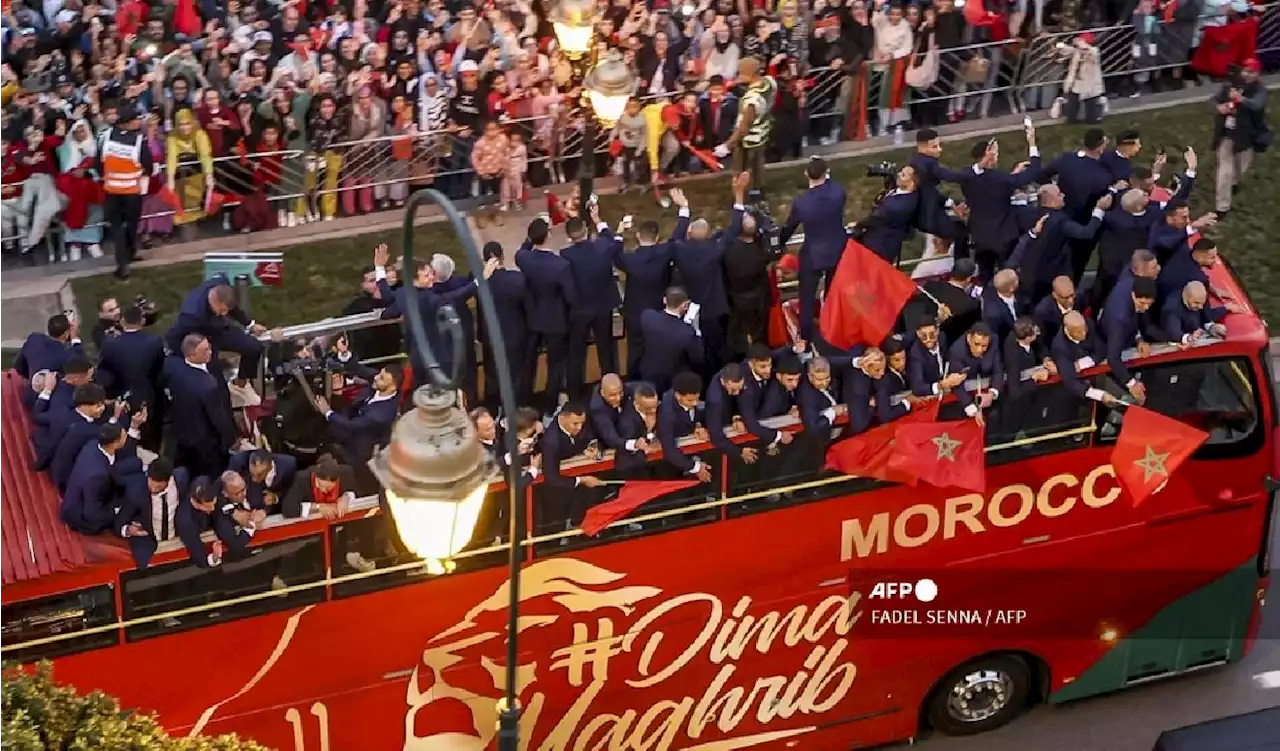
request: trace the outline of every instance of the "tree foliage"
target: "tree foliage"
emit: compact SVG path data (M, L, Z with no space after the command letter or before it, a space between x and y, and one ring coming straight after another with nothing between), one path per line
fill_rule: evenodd
M5 751L153 751L266 751L261 745L229 735L213 737L177 738L169 736L150 714L122 710L117 700L99 691L80 696L73 688L55 682L48 661L35 666L5 665L3 669L1 747Z

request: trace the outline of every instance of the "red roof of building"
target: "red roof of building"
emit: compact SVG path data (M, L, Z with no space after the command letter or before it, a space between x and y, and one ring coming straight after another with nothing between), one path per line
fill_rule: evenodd
M7 585L73 569L89 562L84 538L68 529L58 518L59 494L47 474L32 470L35 457L30 438L32 427L31 418L21 401L22 394L31 387L13 370L3 373L0 430L0 511L2 515L2 545L3 583Z

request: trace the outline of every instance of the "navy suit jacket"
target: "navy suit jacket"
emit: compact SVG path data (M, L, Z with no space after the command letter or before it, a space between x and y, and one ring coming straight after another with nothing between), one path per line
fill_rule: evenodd
M94 535L110 529L115 516L114 506L115 500L111 463L95 441L82 447L76 457L63 494L59 514L61 520L74 531L87 535Z
M615 248L622 245L622 240L606 227L597 238L589 238L566 247L561 252L561 257L569 262L575 288L581 293L570 311L571 317L590 318L612 311L622 305L618 287L613 275Z
M617 451L625 451L625 440L622 436L619 427L619 423L622 417L629 409L629 405L625 396L619 407L615 409L601 395L599 387L594 387L588 406L588 420L592 435L599 441L601 450L610 449Z
M1128 383L1132 377L1123 360L1123 351L1134 346L1139 338L1150 343L1165 341L1169 338L1150 317L1155 311L1137 313L1131 302L1126 306L1110 307L1105 311L1101 320L1101 328L1106 347L1107 360L1114 377L1122 386Z
M1078 399L1085 399L1089 384L1079 378L1076 369L1076 363L1087 356L1095 364L1101 364L1106 358L1106 346L1090 322L1088 332L1082 342L1077 343L1068 338L1065 328L1061 329L1050 347L1050 355L1056 366L1064 386Z
M695 408L693 416L677 404L674 391L667 391L660 400L657 422L657 430L659 441L663 451L663 459L683 473L689 473L696 465L696 458L683 454L679 447L679 439L692 434L702 417Z
M877 204L870 217L864 221L865 231L861 239L862 244L890 263L896 264L901 254L902 245L913 228L920 200L918 191L904 194L892 193L884 198Z
M36 427L33 437L35 452L35 461L34 468L38 471L46 470L51 466L62 437L75 420L84 420L75 411L70 398L72 388L61 384L48 399L38 399L36 408L44 408L35 416ZM55 401L60 391L64 393L64 397Z
M735 416L741 417L742 410L738 404L743 392L736 396L729 395L722 384L721 373L717 373L706 388L705 403L705 414L706 426L713 444L720 452L732 457L740 457L742 448L733 443L725 434L725 428L731 425Z
M656 425L654 430L650 431L642 415L636 411L632 405L628 404L624 409L622 414L618 421L618 432L624 443L624 449L615 453L615 468L619 470L627 470L642 466L647 463L647 455L644 451L625 451L625 442L644 438L652 444L657 440Z
M705 240L686 239L675 243L673 258L674 266L690 299L701 307L700 317L707 319L728 315L729 309L723 264L724 256L729 246L740 234L744 211L739 209L734 209L729 228ZM646 333L646 349L649 340Z
M685 239L690 219L686 212L681 212L674 230L669 240L646 246L640 246L631 251L625 251L622 243L615 243L613 261L617 269L625 274L623 308L629 316L638 317L641 311L646 309L661 310L664 306L665 291L671 284L673 258L676 244Z
M1128 264L1134 250L1147 247L1152 227L1164 223L1164 215L1150 206L1142 213L1136 215L1128 213L1118 206L1118 200L1116 205L1105 214L1103 228L1099 236L1098 247L1101 269L1116 275Z
M1085 225L1076 221L1062 209L1048 210L1048 218L1038 239L1039 259L1035 266L1034 278L1041 283L1050 283L1057 275L1071 275L1072 271L1071 251L1068 242L1072 240L1090 240L1096 235L1102 223L1102 219L1093 215Z
M759 410L759 418L768 418L788 415L793 407L799 408L798 393L799 388L789 391L775 376L765 390L763 400ZM801 382L806 378L802 373Z
M68 417L68 425L56 442L54 452L49 466L51 478L60 491L65 489L82 449L87 445L96 445L98 433L105 420L91 422L84 420L82 416L73 410Z
M1014 208L1011 203L1012 197L1016 190L1034 181L1040 169L1040 157L1031 157L1029 168L1015 175L998 169L985 169L979 174L973 167L957 172L948 171L940 173L941 179L959 184L970 211L968 226L973 243L980 248L993 250L1008 249L1015 243L1019 235Z
M907 371L899 373L887 368L884 376L875 382L876 415L881 424L887 423L902 417L910 412L910 408L905 403L893 404L892 397L911 391Z
M859 368L851 368L841 379L840 399L848 408L850 430L854 433L861 433L869 427L880 408L879 385L883 379L873 379ZM874 397L877 405L873 408L871 402Z
M1189 236L1185 230L1179 230L1163 222L1152 224L1148 238L1147 248L1156 254L1157 258L1162 265L1170 262L1171 259L1184 252L1189 252Z
M532 312L533 304L525 276L521 271L513 269L498 268L489 279L489 286L494 299L494 305L505 346L510 349L519 349L527 336L529 318ZM492 344L492 339L485 332L483 314L479 319L481 323L481 331L486 341Z
M1130 159L1122 155L1114 149L1109 149L1100 156L1098 161L1106 168L1111 176L1113 182L1124 180L1128 181L1132 175L1133 167Z
M219 274L203 282L186 295L178 311L177 317L165 335L165 342L172 353L181 353L181 343L187 334L198 333L214 340L225 330L235 325L242 327L247 326L251 321L241 308L232 308L226 316L217 316L208 306L208 292L216 286L231 284L225 275Z
M159 531L154 528L153 500L147 482L146 475L138 464L136 471L132 471L123 477L119 477L119 467L114 467L117 471L117 483L124 488L124 501L117 511L111 530L117 536L122 529L133 523L138 523L146 530L147 536L129 537L129 545L138 567L144 568L148 566L158 546ZM173 470L172 480L175 487L176 503L173 526L169 530L169 539L178 537L177 526L177 511L184 506L190 507L189 494L190 478L186 469L179 467Z
M1035 181L1042 184L1049 182L1051 177L1057 176L1057 183L1063 192L1066 212L1078 223L1085 223L1098 200L1109 191L1110 187L1115 181L1107 167L1099 160L1087 156L1082 152L1064 152L1041 170Z
M164 341L160 336L146 331L139 330L125 332L107 339L102 346L97 370L109 395L115 398L131 391L131 404L136 407L144 405L154 408L157 403L158 391L164 364Z
M1167 298L1163 303L1161 310L1161 328L1172 341L1181 342L1184 336L1188 336L1198 330L1205 330L1210 324L1221 322L1228 311L1223 307L1212 307L1207 304L1199 310L1191 310L1187 308L1180 294Z
M762 383L757 380L746 362L742 362L744 374L744 388L736 399L737 408L748 432L765 442L772 443L779 439L780 431L764 426L760 421L762 417L761 411L765 406L765 399L772 379L766 380Z
M1024 349L1015 338L1011 337L1002 344L1002 363L1005 375L1005 389L1001 397L1006 400L1018 398L1035 387L1035 382L1030 380L1023 382L1020 377L1023 371L1031 368L1043 366L1047 353L1041 338L1037 338L1028 349Z
M999 342L993 340L981 358L974 357L966 340L962 339L952 343L948 353L948 371L953 372L967 372L966 380L985 378L989 380L988 388L1001 393L1004 389L1005 376ZM955 389L957 401L966 408L974 402L973 396L965 387L959 387Z
M738 114L738 98L730 94L726 94L720 102L718 124L713 117L711 103L707 93L703 93L699 98L698 105L699 129L702 135L701 144L704 148L712 148L725 142L733 132Z
M1036 304L1032 312L1033 320L1040 330L1040 340L1052 342L1061 328L1063 319L1065 315L1060 309L1056 300L1051 295L1043 298ZM1079 303L1072 309L1079 311Z
M781 240L784 246L799 227L804 225L804 239L799 257L802 269L806 271L829 271L835 269L848 240L844 219L844 211L847 198L845 190L835 181L828 179L820 185L809 189L797 197L792 204L787 221L782 230Z
M544 480L549 486L559 489L575 488L577 484L575 478L560 475L560 462L583 453L591 440L587 430L581 430L576 437L569 437L559 425L558 419L553 418L551 424L543 433L540 444L543 463Z
M816 437L826 441L830 436L829 432L834 424L834 419L830 419L822 412L841 403L841 398L837 383L833 381L824 394L812 385L807 376L802 376L802 380L796 391L796 397L800 411L801 420L805 430L811 432Z
M1108 296L1102 309L1094 312L1095 317L1100 320L1103 314L1110 308L1131 306L1131 297L1133 289L1134 277L1131 267L1127 265L1117 277L1117 282Z
M265 491L273 492L278 499L282 499L291 486L297 471L297 461L293 456L286 454L272 454L275 471L275 476L269 484L254 482L249 473L249 458L253 452L245 451L232 454L227 468L242 475L245 479L247 490L246 494L249 505L254 509L263 509L267 507L264 496Z
M942 166L936 158L916 151L907 161L915 170L920 198L918 210L917 225L923 232L949 237L954 233L952 221L946 214L945 199L939 189L939 182L959 182L963 177L962 172L954 171Z
M446 346L445 334L434 323L438 310L446 305L452 306L459 314L460 325L463 321L461 312L469 298L475 294L477 288L473 282L455 286L447 291L439 285L431 288L419 288L408 283L393 291L384 278L376 282L383 299L392 301L382 310L381 319L391 319L403 316L410 305L417 305L425 326L428 342L442 365L448 369L452 360L452 347ZM426 363L417 349L415 336L406 336L406 345L413 367L420 372L426 371ZM468 331L463 324L464 342Z
M24 378L29 379L35 374L43 370L61 372L66 360L74 354L83 354L83 348L79 343L73 344L64 343L40 332L29 334L21 347L13 368Z
M174 523L177 533L187 550L191 561L199 568L209 569L208 554L201 536L205 532L213 530L217 537L229 547L240 547L240 540L233 520L216 508L212 512L207 514L196 509L191 503L189 498L184 497L176 510Z
M1017 312L1017 316L1010 311L1009 307L999 296L993 285L987 285L983 290L981 296L982 319L992 331L994 342L998 344L1012 329L1017 317L1026 314L1025 305L1020 296L1015 295L1014 305Z
M704 363L704 345L692 325L664 311L646 310L641 313L640 322L644 345L638 367L640 375L646 379L665 386L667 381L684 367L695 370Z
M1205 285L1207 291L1210 284L1209 278L1205 270L1196 263L1190 249L1182 249L1172 256L1162 268L1157 279L1158 294L1161 300L1167 300L1174 297L1180 298L1183 289L1188 282L1198 281Z
M533 304L528 323L529 330L539 334L568 334L569 309L577 305L579 292L575 284L569 261L550 251L523 246L516 254L516 263L525 276Z
M165 379L171 402L169 413L174 425L179 425L183 428L175 433L178 445L198 447L209 453L225 452L234 444L238 435L229 401L229 396L217 376L187 365L180 356L167 358L165 365Z
M471 274L455 274L445 281L438 282L430 289L449 300L457 313L465 342L474 342L476 338L476 327L475 316L467 302L476 292L475 280Z
M398 398L394 397L371 402L374 393L366 389L357 399L347 415L334 411L328 417L328 432L335 442L342 446L346 462L351 465L366 462L372 457L375 446L389 444L392 427L399 413Z
M917 396L934 396L933 386L945 375L948 343L943 335L939 334L937 355L929 353L918 340L913 342L908 350L907 374L911 390Z

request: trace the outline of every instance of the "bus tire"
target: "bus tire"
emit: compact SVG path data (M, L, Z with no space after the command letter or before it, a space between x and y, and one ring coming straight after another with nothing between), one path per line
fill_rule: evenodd
M1031 688L1031 671L1024 659L1016 655L996 653L972 660L950 671L937 685L928 702L926 716L929 726L942 733L955 736L979 734L1005 725L1021 713L1027 706Z

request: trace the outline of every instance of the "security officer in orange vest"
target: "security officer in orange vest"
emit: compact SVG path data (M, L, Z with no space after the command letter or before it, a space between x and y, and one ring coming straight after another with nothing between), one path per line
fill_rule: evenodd
M103 178L105 197L104 211L109 223L117 267L114 275L121 279L129 278L128 265L136 258L138 229L142 211L142 205L153 169L153 158L139 127L140 115L137 104L127 103L120 107L118 121L104 136L98 154L98 169Z

